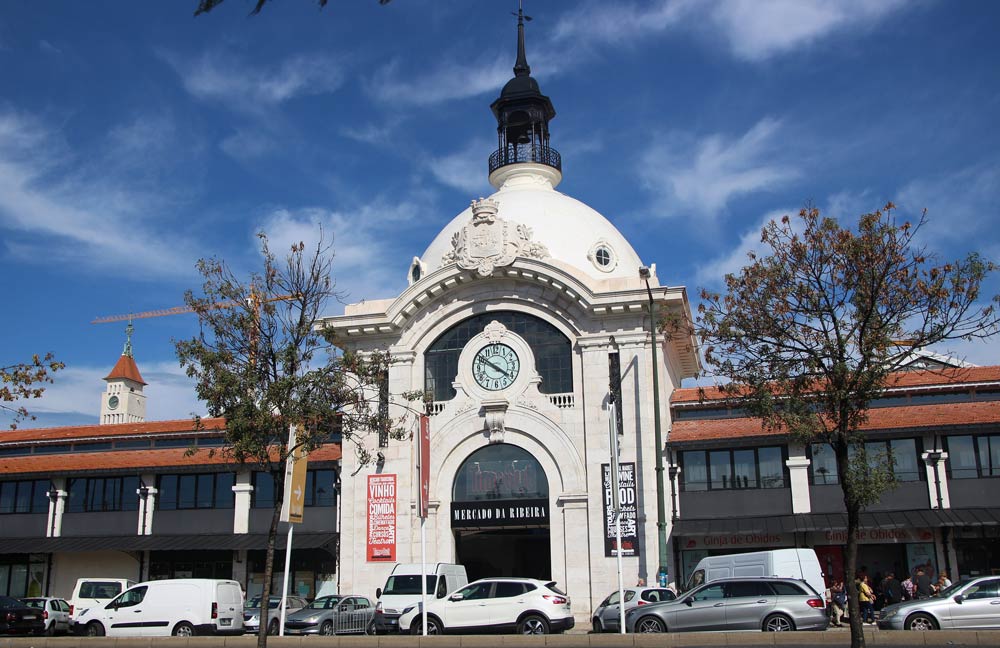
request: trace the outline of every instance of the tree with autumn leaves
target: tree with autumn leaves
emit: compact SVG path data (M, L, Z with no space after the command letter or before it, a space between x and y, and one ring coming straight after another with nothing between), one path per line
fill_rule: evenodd
M339 351L335 340L316 324L330 299L338 296L331 275L332 249L321 241L310 251L301 243L293 244L284 259L276 258L264 233L259 235L264 269L242 281L225 262L213 259L199 261L198 268L204 280L200 296L188 291L184 300L199 317L200 333L193 338L176 342L177 357L188 376L194 379L198 398L206 404L209 415L225 418L225 446L220 450L227 458L273 476L275 499L267 540L258 647L266 646L268 628L267 605L271 590L277 532L283 498L286 459L299 448L307 453L327 443L341 443L345 451L354 451L361 466L374 462L372 442L381 433L398 440L408 436L414 417L391 418L384 399L384 386L391 359L386 352L360 355ZM297 427L295 440L289 443L289 429ZM420 395L404 395L400 402L408 413L405 400Z
M982 339L997 333L1000 317L996 305L1000 298L984 299L981 293L985 279L998 268L975 253L950 263L940 263L915 239L926 221L897 223L894 204L863 216L850 228L812 208L767 224L761 232L762 254L751 253L743 270L725 276L723 292L702 291L696 330L710 372L722 379L722 393L768 427L786 432L790 438L806 443L825 443L832 446L847 515L846 575L856 574L859 514L894 486L893 457L866 455L864 426L871 403L883 393L893 373L901 370L912 353L951 340ZM857 590L852 577L846 578L853 648L865 645Z
M16 429L19 423L25 419L34 420L35 418L23 404L14 404L43 396L46 384L55 382L51 375L65 367L64 363L57 361L52 353L48 353L44 356L34 355L30 362L16 363L0 367L0 410L12 416L9 429Z

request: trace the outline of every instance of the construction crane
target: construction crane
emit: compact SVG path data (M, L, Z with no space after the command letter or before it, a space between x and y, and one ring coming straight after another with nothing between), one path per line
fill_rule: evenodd
M91 324L109 323L137 319L176 315L196 312L193 307L185 305L162 309L152 310L140 312L98 317L91 321ZM256 293L252 293L248 300L253 307L255 315L259 315L260 304L278 301L284 301L298 298L298 294L279 295L262 300ZM229 308L241 306L241 302L222 302L212 305L213 308Z

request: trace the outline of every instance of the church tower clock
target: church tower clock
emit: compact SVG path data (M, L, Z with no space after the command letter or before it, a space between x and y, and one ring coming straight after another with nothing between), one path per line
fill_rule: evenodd
M146 384L140 374L132 353L131 336L134 329L130 321L126 329L127 337L123 353L110 373L104 379L107 383L106 391L102 396L100 424L136 423L145 421L146 397L142 391Z

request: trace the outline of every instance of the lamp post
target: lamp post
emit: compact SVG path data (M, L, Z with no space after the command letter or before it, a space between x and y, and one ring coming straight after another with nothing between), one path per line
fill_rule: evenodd
M654 431L656 455L657 521L658 555L658 561L657 582L664 587L667 573L667 557L664 486L663 446L660 416L660 399L657 354L657 338L656 329L657 323L656 308L649 282L651 272L648 267L642 266L639 270L640 279L644 281L647 292L649 309L651 341L654 417Z

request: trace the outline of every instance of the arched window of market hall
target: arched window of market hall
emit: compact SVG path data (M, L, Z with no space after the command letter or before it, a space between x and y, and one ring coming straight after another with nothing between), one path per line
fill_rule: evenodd
M486 325L495 320L501 323L509 330L521 336L529 345L534 356L536 368L542 380L538 391L547 394L571 393L573 388L572 349L571 341L551 324L540 318L520 312L500 311L479 314L457 323L438 337L425 353L425 391L432 393L435 401L451 400L456 395L452 384L457 376L459 358L463 349L472 338L482 332Z
M529 499L548 499L548 484L544 472L535 457L519 447L508 444L492 444L471 453L456 473L452 498L454 502L466 502L490 500Z

